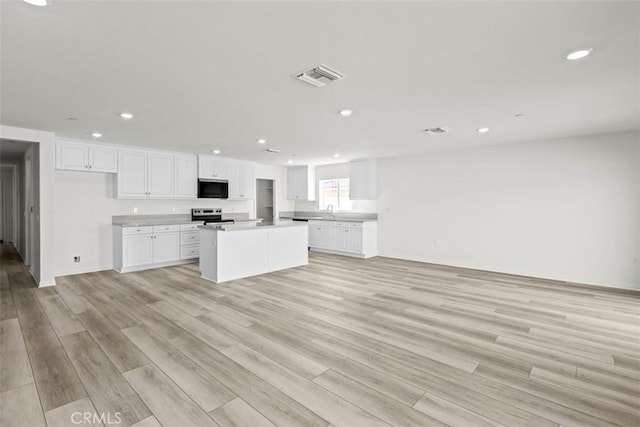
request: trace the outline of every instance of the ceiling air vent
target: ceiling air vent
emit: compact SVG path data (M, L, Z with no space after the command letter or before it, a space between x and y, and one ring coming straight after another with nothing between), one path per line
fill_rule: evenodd
M433 128L429 128L424 130L425 133L430 134L436 135L445 133L449 131L449 129L445 127L437 127Z
M317 87L322 87L329 83L343 79L348 76L323 64L318 65L293 76L299 80Z
M262 150L263 152L270 153L276 153L274 154L280 153L280 150L271 148L267 148L267 149Z

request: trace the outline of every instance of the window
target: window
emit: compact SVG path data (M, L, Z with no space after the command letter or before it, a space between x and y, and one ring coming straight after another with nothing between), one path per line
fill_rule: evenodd
M319 180L319 209L326 210L329 205L333 205L333 211L344 210L352 210L352 205L349 196L349 181L348 177L343 179L339 179Z

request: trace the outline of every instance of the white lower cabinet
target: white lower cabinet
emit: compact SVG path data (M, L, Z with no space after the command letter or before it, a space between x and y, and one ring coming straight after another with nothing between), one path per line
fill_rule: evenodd
M348 234L350 229L339 227L334 227L333 232L333 249L337 251L349 252L349 244L350 240Z
M356 222L336 221L309 221L309 245L312 250L316 250L346 255L368 258L377 255L377 221Z
M153 240L153 262L154 264L171 262L180 260L180 231L158 232L154 231Z
M151 264L153 263L153 244L151 227L145 227L144 231L133 234L123 234L122 241L122 265L128 267L134 267Z
M200 238L198 227L199 224L184 224L180 226L180 260L193 260L199 258L199 244Z
M181 225L163 225L132 227L126 227L114 225L114 269L120 272L127 272L178 264L197 260L199 252L198 239L193 237L194 233L198 233L196 224L185 224ZM185 240L182 235L188 235L191 239Z

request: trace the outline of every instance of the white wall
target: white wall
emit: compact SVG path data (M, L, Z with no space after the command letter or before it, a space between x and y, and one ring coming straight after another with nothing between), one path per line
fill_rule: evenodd
M55 196L54 206L56 251L54 252L55 276L102 270L113 268L112 215L133 215L133 208L138 207L137 215L178 213L189 214L192 207L221 207L225 213L248 212L255 216L255 201L202 200L125 200L115 199L115 175L111 174L63 171L55 170ZM284 210L292 209L291 203L286 200L286 170L280 166L256 165L256 178L275 179L276 185L277 203ZM73 263L73 256L81 256L81 263Z
M640 288L640 206L640 145L638 133L622 133L587 137L535 142L437 154L380 159L378 166L379 254L385 256L601 285Z

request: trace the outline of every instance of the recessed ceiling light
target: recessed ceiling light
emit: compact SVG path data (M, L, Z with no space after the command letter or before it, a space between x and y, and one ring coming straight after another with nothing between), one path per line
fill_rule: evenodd
M262 138L261 138L256 141L260 144L264 144L268 141L266 139Z
M566 59L571 60L577 60L583 58L587 56L592 52L593 48L589 48L587 49L581 49L570 52L566 57Z
M133 114L125 112L123 112L118 115L123 119L128 120L133 118L134 117Z
M48 0L23 0L27 3L36 6L45 6L48 4L47 1Z
M90 136L93 136L95 138L100 138L104 135L103 134L98 132L94 132L90 134L92 135Z
M335 158L341 157L340 156L340 154L338 153L336 153L332 156Z
M478 132L483 134L489 132L490 128L486 127L481 127L483 128L478 128L477 130Z
M348 117L348 116L352 115L353 111L354 110L348 109L343 109L339 111L339 114L344 117Z
M288 160L287 162L288 164L292 164L293 162L293 160Z
M216 149L217 150L213 150L211 151L215 154L220 154L221 152L220 150Z

